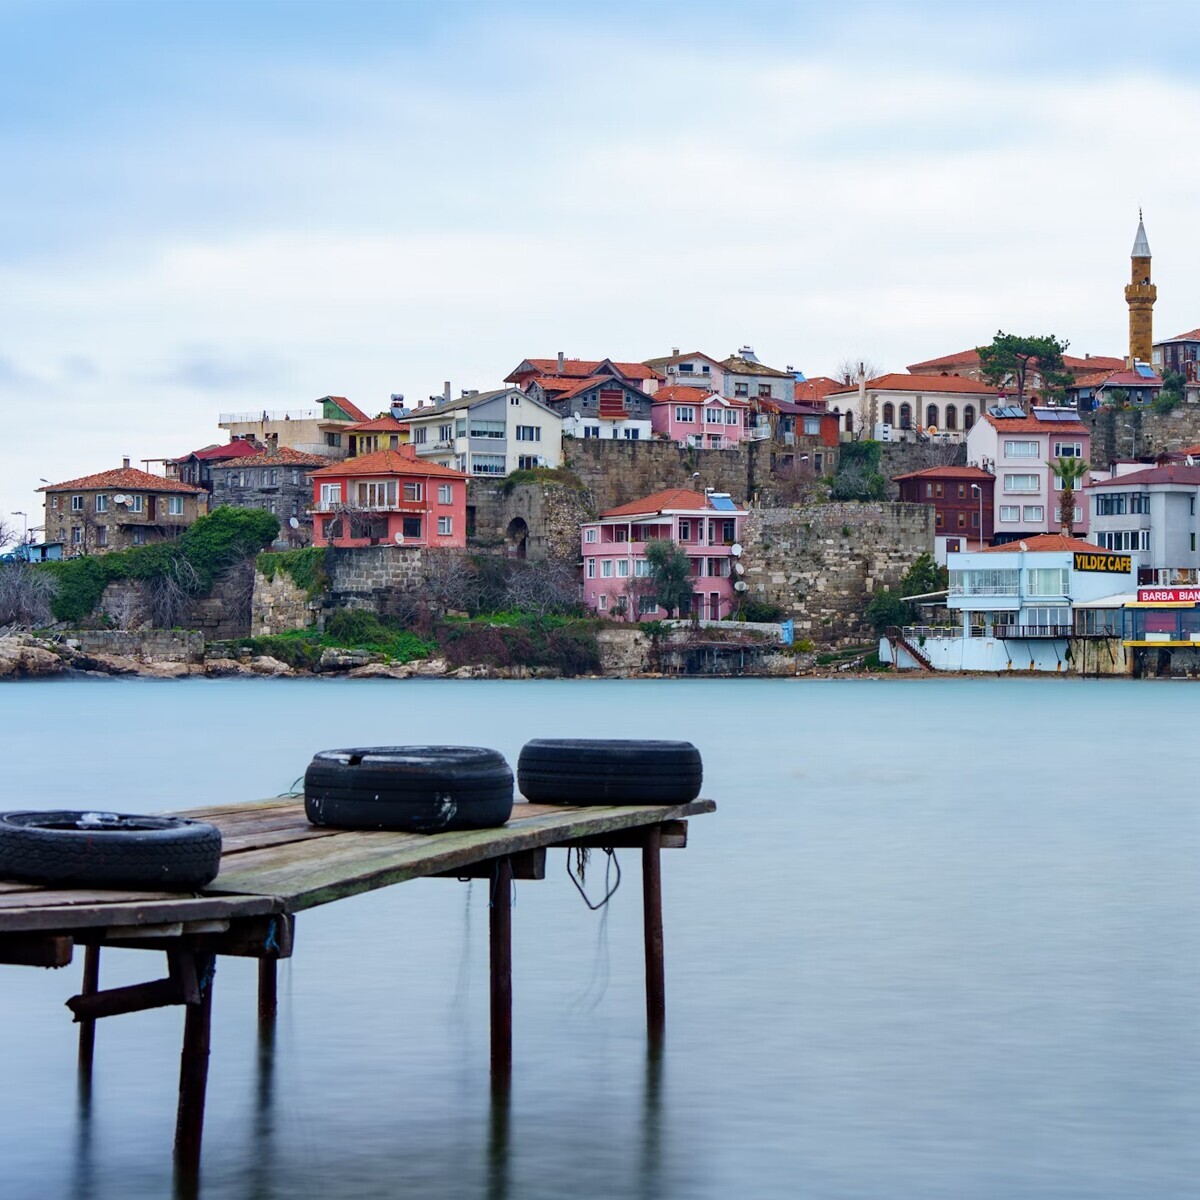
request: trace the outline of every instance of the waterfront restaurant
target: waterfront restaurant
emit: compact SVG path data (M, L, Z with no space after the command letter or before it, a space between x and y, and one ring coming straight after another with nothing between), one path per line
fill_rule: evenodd
M1135 555L1120 554L1062 534L1045 534L982 550L948 554L949 586L946 605L958 619L951 627L921 630L918 654L935 670L997 671L1018 670L1059 672L1067 670L1069 644L1073 636L1112 636L1116 622L1115 613L1136 590L1137 564ZM1094 615L1092 633L1075 634L1075 608L1086 605ZM921 660L902 645L882 653L902 667Z
M1200 650L1200 587L1192 586L1155 587L1138 587L1136 601L1126 604L1123 616L1123 638L1125 646L1139 648L1182 648Z

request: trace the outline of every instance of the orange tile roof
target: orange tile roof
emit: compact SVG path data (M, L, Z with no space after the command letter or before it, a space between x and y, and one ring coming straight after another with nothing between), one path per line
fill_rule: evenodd
M847 386L840 381L827 377L816 377L807 380L795 382L794 397L795 402L810 403L819 402L829 395L837 392L844 391Z
M602 363L608 361L626 378L640 380L662 378L653 369L641 363L618 362L614 360L584 360L573 358L565 358L560 371L557 358L547 359L528 358L524 360L540 375L574 378L594 375ZM511 383L515 371L505 379Z
M707 496L689 489L675 488L664 490L638 500L614 508L601 513L601 518L644 515L655 515L677 510L690 511L704 510L713 511L729 511L712 509Z
M281 447L266 452L260 451L257 455L238 458L222 462L218 466L239 468L254 467L287 466L321 467L331 462L328 458L301 452L288 447Z
M244 439L235 439L224 445L218 446L210 446L190 453L173 460L177 464L185 463L191 458L206 461L210 461L235 457L248 457L262 452L262 448Z
M1200 486L1200 466L1189 466L1177 463L1150 467L1142 471L1130 472L1111 479L1092 482L1086 487L1098 489L1121 487L1132 484L1142 485L1159 484L1180 484L1193 487Z
M123 490L186 493L192 494L206 492L203 488L148 473L139 469L123 467L42 487L36 490L43 492L66 490Z
M977 482L983 480L995 483L995 476L981 468L973 467L948 466L946 467L932 467L892 477L894 481L922 478L937 479L969 480Z
M1118 556L1121 552L1109 550L1082 539L1058 534L1045 533L1021 539L1029 552L1061 552L1065 551ZM1015 541L1004 545L987 547L983 552L997 553L1006 551L1010 553L1020 551L1020 541Z
M389 415L385 415L372 420L366 421L346 427L341 431L347 433L370 432L400 432L408 430L409 426Z
M1082 358L1074 356L1063 355L1064 367L1073 372L1086 371L1107 371L1124 369L1126 365L1125 359L1119 357L1090 355Z
M1034 416L996 418L990 413L984 411L982 418L1003 433L1023 432L1038 433L1058 433L1090 436L1090 429L1078 419L1071 421L1044 421Z
M684 385L674 385L660 388L652 395L653 403L668 402L698 403L716 394L709 389L700 388Z
M345 397L331 395L321 398L332 401L348 415L352 420L361 422L368 420L367 415Z
M1164 340L1169 341L1200 341L1200 327L1174 336Z
M933 368L964 365L965 366L978 367L980 363L978 348L973 348L960 352L946 355L909 365L907 370L911 373L918 374L926 373L928 369Z
M339 461L312 473L312 478L375 475L420 475L453 479L467 479L468 475L453 469L419 459L400 450L383 449L358 457Z
M886 391L917 392L924 394L960 394L981 397L994 398L999 394L998 389L990 385L956 375L922 375L898 373L889 373L866 381L866 390L874 392ZM828 393L830 397L857 394L857 384L839 385L839 391Z

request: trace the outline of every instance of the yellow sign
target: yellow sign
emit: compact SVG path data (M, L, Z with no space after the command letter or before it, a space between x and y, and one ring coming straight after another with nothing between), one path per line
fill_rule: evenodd
M1132 561L1131 556L1123 555L1084 553L1076 552L1074 556L1074 570L1082 572L1101 572L1127 574L1132 571Z

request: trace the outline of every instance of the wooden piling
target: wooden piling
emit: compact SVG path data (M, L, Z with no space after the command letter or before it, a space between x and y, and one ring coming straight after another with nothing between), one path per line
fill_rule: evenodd
M493 1088L507 1088L511 1075L512 1049L512 957L511 946L512 868L508 857L495 859L489 915L490 971L491 1069Z
M195 972L200 986L198 1003L186 1005L183 1045L181 1056L175 1147L176 1168L184 1178L198 1176L200 1161L211 1036L211 1014L214 979L215 956L201 953L195 956Z
M80 1026L78 1048L78 1065L80 1073L90 1078L93 1066L95 1041L95 1019L80 1019ZM85 996L94 995L99 989L100 946L88 944L85 948L81 994Z
M260 1023L273 1023L277 1012L277 960L273 958L258 958L258 1018Z
M642 850L647 1029L652 1042L661 1040L665 1032L665 990L661 863L660 854L662 839L662 826L654 825L646 829Z

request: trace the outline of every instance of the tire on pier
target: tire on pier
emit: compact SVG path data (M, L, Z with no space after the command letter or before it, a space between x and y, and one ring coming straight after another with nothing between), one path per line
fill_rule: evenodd
M208 823L178 818L96 812L60 811L17 811L0 813L0 877L29 883L63 886L117 887L157 891L191 891L207 885L218 873L222 846L220 830Z
M510 817L514 799L513 774L500 752L480 747L450 746L393 746L323 751L315 756L305 774L305 814L312 824L330 827L428 833L502 826Z
M674 804L690 802L699 795L703 777L701 754L690 742L625 739L533 739L523 747L518 760L518 787L528 801L585 805L630 804Z

